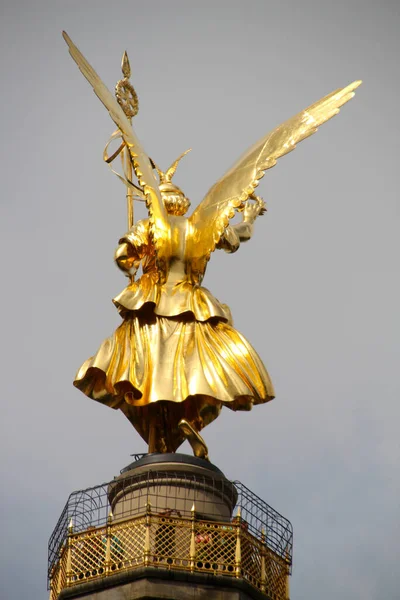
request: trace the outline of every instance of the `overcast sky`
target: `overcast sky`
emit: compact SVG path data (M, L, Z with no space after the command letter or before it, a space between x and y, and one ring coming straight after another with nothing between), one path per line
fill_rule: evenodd
M293 522L295 538L292 598L312 600L398 600L399 539L399 245L399 51L400 6L398 1L186 1L2 0L0 13L1 125L1 324L2 406L1 432L2 542L0 549L0 597L9 600L46 598L47 541L70 492L109 480L130 461L129 453L146 451L145 445L122 414L89 400L71 385L76 369L121 322L111 300L126 284L113 263L113 251L126 226L124 188L102 162L102 149L115 126L70 57L60 32L65 29L111 89L120 77L121 52L128 51L141 108L134 125L148 153L165 169L185 148L194 147L180 166L175 180L196 205L214 182L248 146L273 127L331 91L356 79L365 80L353 100L330 122L267 173L258 190L268 203L268 213L256 223L255 237L236 254L214 253L203 284L232 309L236 327L250 340L264 361L276 387L277 399L246 414L227 411L204 432L212 460L232 479L240 480Z

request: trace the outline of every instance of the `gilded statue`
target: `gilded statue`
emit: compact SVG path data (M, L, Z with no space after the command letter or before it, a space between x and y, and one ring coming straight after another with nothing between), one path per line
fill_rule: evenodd
M189 441L196 456L208 459L208 450L199 432L218 416L223 406L235 410L249 410L274 398L274 389L270 378L259 356L247 340L234 328L229 307L216 299L202 284L211 254L219 248L231 254L252 237L255 220L265 212L265 203L254 192L266 170L274 166L279 158L294 149L296 144L316 132L318 127L339 112L340 107L350 100L361 82L357 81L328 95L290 119L263 137L246 152L209 191L201 203L187 216L190 203L185 194L172 180L182 155L164 172L144 151L133 130L131 120L137 112L137 96L129 81L130 69L126 53L123 60L124 79L118 84L115 98L64 31L70 54L105 106L118 129L113 138L121 137L122 143L116 154L104 157L110 164L118 152L124 152L124 181L128 187L129 213L129 229L121 238L115 254L116 264L128 278L128 285L113 301L123 320L120 326L79 369L73 384L89 397L112 408L121 410L148 444L149 452L175 452L185 439ZM133 224L132 197L146 201L148 218ZM240 211L243 221L232 225L229 221ZM141 275L135 279L140 267Z

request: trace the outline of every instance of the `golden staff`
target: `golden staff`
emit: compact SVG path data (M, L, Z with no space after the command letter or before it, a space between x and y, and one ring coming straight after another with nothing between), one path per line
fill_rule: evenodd
M129 80L131 74L131 70L127 52L125 51L122 58L121 68L124 78L118 81L115 87L115 94L118 102L130 122L134 116L138 113L139 104L136 92ZM129 149L126 145L122 150L121 159L123 168L127 182L132 182L133 170L132 160ZM131 185L126 184L127 215L128 221L128 230L134 225L134 216L133 193Z

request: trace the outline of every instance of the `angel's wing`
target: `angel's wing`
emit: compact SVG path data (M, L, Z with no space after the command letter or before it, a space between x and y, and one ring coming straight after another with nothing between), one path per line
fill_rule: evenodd
M193 227L194 237L194 253L199 259L202 253L207 259L216 246L235 211L254 191L265 171L275 165L278 158L294 150L296 144L316 132L319 126L337 114L341 106L350 100L354 95L354 91L362 82L356 81L346 87L335 91L288 120L269 133L248 150L237 162L209 191L201 203L195 210L190 218Z
M160 258L163 249L168 240L168 233L169 229L167 213L161 198L156 178L149 160L133 130L131 124L120 106L112 94L64 30L63 36L69 48L70 53L82 73L91 85L95 93L108 110L111 117L121 132L123 138L129 148L135 173L139 183L143 188L146 198L146 203L150 217L150 230L157 252Z

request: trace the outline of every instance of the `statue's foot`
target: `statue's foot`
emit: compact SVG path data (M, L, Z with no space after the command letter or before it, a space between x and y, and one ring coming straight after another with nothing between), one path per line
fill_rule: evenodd
M192 448L193 452L196 457L204 459L209 461L208 453L208 449L206 444L204 440L200 435L186 419L181 419L178 425L180 429L190 444Z

